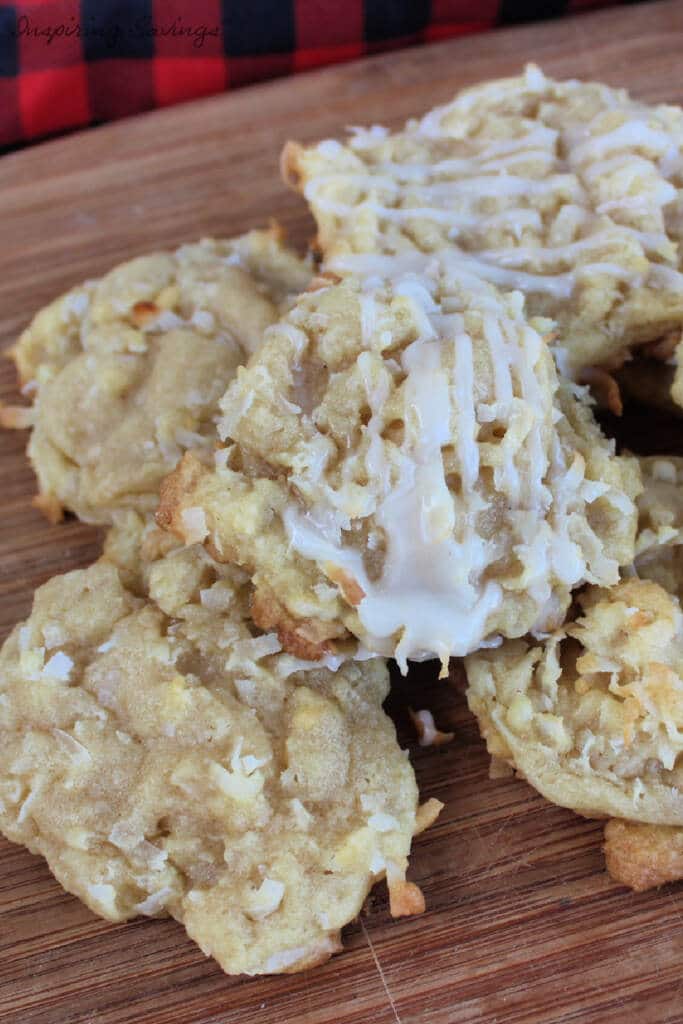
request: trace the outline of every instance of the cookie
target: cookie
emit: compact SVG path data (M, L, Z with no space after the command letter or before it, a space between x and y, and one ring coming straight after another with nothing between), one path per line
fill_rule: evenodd
M584 582L616 583L619 565L632 562L639 472L635 460L618 457L597 427L581 390L559 381L544 336L549 322L525 319L522 296L461 275L435 257L422 273L398 273L392 278L320 280L266 336L262 346L222 399L219 431L225 445L209 466L190 454L163 485L158 522L188 543L203 542L217 559L245 567L255 582L253 616L262 629L275 630L286 650L313 660L358 639L368 651L396 657L405 672L407 660L462 655L504 637L553 628L563 621L572 589Z
M521 76L474 86L392 135L382 126L355 130L345 143L329 140L307 147L289 144L283 155L283 175L308 201L318 224L318 243L330 270L373 274L387 256L411 264L425 254L446 250L455 267L501 286L525 292L530 313L555 318L560 328L562 366L573 374L594 365L618 366L631 347L660 338L683 323L680 168L683 151L683 113L677 106L648 106L605 84L552 80L531 64Z
M638 497L639 525L636 545L637 555L635 565L639 575L655 581L681 601L683 597L683 459L672 457L649 457L640 459L644 492ZM613 879L637 891L641 891L683 878L683 827L643 824L614 818L605 825L605 857L607 869Z
M283 246L277 231L253 231L233 241L204 240L171 252L139 257L116 268L100 280L74 289L40 312L15 346L14 356L25 393L34 395L33 432L27 450L39 480L39 505L56 519L66 507L88 522L111 524L116 511L129 508L142 513L154 511L160 482L187 449L213 448L217 403L241 363L257 347L264 331L309 281L308 265Z
M465 660L468 682L467 698L491 755L509 763L549 800L588 816L610 816L659 825L683 825L683 645L683 613L678 599L653 581L632 578L610 589L588 588L579 598L582 614L539 644L528 640L511 641L495 651L481 651Z
M419 888L404 879L412 835L435 817L439 806L435 800L418 811L416 782L410 765L381 706L388 690L388 674L383 661L307 666L282 652L274 634L259 634L248 621L248 585L241 571L214 565L200 548L182 549L151 559L144 572L149 597L139 597L124 586L115 566L106 560L50 581L37 591L31 616L10 635L0 654L0 828L8 838L45 857L59 882L107 920L122 921L137 915L171 914L184 924L190 936L229 973L266 973L300 970L325 960L340 947L340 929L357 915L374 881L386 875L395 916L425 908Z

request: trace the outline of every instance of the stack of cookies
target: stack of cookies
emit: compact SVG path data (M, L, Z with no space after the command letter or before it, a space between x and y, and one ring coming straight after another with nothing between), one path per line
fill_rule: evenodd
M596 403L619 413L624 389L674 409L683 405L683 110L645 105L603 85L552 81L532 66L520 77L472 88L394 134L378 126L307 148L290 143L283 154L283 174L309 203L318 225L316 252L304 260L286 248L277 228L138 258L69 292L37 315L12 350L29 406L2 409L4 425L32 427L28 453L39 481L38 505L55 521L66 511L109 528L101 560L40 587L29 620L15 628L0 654L0 829L43 856L63 886L108 920L168 913L229 973L295 972L327 959L377 879L386 877L393 916L422 912L425 899L407 875L412 838L438 817L439 801L419 802L414 773L384 710L390 657L405 674L413 661L465 659L469 698L497 772L504 762L555 803L607 820L607 865L616 878L641 889L683 873L683 496L683 459L621 455L596 423Z

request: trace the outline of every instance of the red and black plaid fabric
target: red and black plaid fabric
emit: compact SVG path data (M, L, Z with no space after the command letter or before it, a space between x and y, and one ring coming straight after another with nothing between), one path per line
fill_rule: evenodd
M264 79L360 57L365 54L487 29L503 23L525 21L608 5L598 0L331 0L11 0L0 0L0 147L8 147L40 137L233 88Z

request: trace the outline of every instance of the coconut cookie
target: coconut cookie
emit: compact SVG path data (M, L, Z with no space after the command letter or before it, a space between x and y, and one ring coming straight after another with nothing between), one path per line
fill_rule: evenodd
M30 619L13 630L0 655L0 827L8 838L45 857L58 880L98 914L112 921L169 912L184 924L191 937L229 973L263 973L300 970L325 960L340 947L339 930L357 915L372 884L386 873L394 915L419 911L425 906L419 889L404 879L412 834L435 817L436 800L418 811L414 773L381 706L388 690L388 673L382 661L307 668L283 653L274 635L255 635L248 624L243 574L227 567L215 568L201 549L182 549L150 564L147 579L151 600L139 599L124 587L114 566L105 561L52 580L37 591Z
M508 762L548 799L588 816L613 816L652 824L683 825L683 614L678 600L655 583L633 578L607 590L591 587L580 596L581 616L538 644L524 640L507 643L495 651L477 653L466 660L469 706L476 716L491 755Z
M268 330L263 345L225 394L219 430L226 443L211 469L189 455L163 486L158 522L189 543L203 541L215 558L244 566L254 578L253 619L263 628L276 630L284 647L304 658L320 658L355 636L370 652L396 656L405 671L406 659L463 655L502 636L553 628L563 621L573 587L585 582L616 583L620 564L632 562L639 475L635 461L616 457L578 393L559 383L543 332L549 329L547 321L526 321L520 294L503 294L483 282L469 281L435 258L422 274L400 273L391 279L319 281L281 322Z
M655 581L680 600L683 596L683 459L670 457L640 458L644 492L638 497L639 526L636 544L637 557L635 565L639 575ZM614 879L638 891L683 878L683 828L639 823L615 819L605 826L605 854L607 870Z
M537 67L529 66L521 77L490 82L468 89L393 135L380 126L358 130L344 143L328 140L306 148L290 143L283 156L284 177L308 199L318 224L320 247L330 269L372 274L387 256L411 262L424 254L445 249L460 271L526 293L530 314L551 316L558 321L567 369L573 373L597 364L618 365L632 346L658 339L683 324L682 199L683 112L675 106L649 106L605 85L548 79Z
M28 451L39 480L41 506L56 518L65 506L87 522L110 523L116 509L154 511L160 481L187 449L212 448L218 400L238 367L256 347L264 331L309 281L308 265L283 246L276 230L252 232L232 241L204 240L171 252L140 257L118 267L101 279L72 290L39 313L15 346L14 356L25 392L35 395L34 426Z

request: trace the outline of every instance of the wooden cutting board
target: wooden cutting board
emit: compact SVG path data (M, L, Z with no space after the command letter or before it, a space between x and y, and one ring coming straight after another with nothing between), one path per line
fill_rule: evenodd
M519 780L488 781L486 757L457 687L438 683L428 668L420 677L398 682L390 702L403 744L410 745L423 794L447 803L441 820L415 844L411 875L426 893L428 910L420 919L391 922L383 887L373 894L359 920L345 931L346 951L321 968L301 975L231 980L200 953L174 922L146 920L118 927L103 923L58 887L42 861L0 839L0 1021L21 1024L387 1024L585 1024L635 1021L644 1024L683 1022L683 886L635 896L612 884L602 867L601 825L547 804ZM341 132L346 125L379 121L397 124L477 80L516 72L530 59L558 77L589 77L627 86L642 99L683 102L683 5L669 2L631 7L454 41L375 58L136 118L29 149L0 159L0 345L9 344L34 311L64 288L135 254L209 234L229 236L277 216L301 247L312 233L312 223L301 201L279 184L277 157L287 137L310 140ZM23 454L26 435L0 434L0 635L29 612L33 588L55 573L85 565L98 555L100 535L73 520L51 527L29 505L35 484ZM456 731L453 744L420 751L405 715L406 704L433 709L438 725ZM0 397L14 398L11 366L0 369Z

